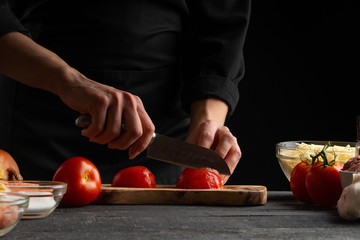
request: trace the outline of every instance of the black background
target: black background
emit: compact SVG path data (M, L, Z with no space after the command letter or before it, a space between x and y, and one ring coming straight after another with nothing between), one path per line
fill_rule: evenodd
M238 139L243 155L234 175L229 180L228 184L258 184L265 185L270 190L289 190L289 183L282 172L275 156L275 146L277 142L293 140L311 140L356 141L356 124L358 84L359 79L359 54L360 10L358 1L266 1L252 0L252 13L244 50L246 69L244 78L239 86L240 94L240 101L233 116L227 122L234 134Z

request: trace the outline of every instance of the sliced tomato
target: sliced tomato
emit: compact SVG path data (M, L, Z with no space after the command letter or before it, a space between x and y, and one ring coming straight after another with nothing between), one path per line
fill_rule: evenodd
M185 168L184 170L179 177L176 186L177 188L190 189L219 189L223 187L223 184L221 178L219 174L215 169L205 168L196 169L190 168Z
M134 167L129 167L121 170L114 175L112 182L112 186L117 187L126 187L147 188L155 188L156 186L155 176L153 174L149 169L143 166L132 166Z

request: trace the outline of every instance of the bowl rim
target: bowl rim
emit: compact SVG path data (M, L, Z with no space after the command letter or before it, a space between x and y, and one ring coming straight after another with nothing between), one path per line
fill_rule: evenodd
M279 148L292 149L296 149L296 147L289 147L285 146L285 144L290 143L302 143L319 145L323 145L329 141L321 140L294 140L290 141L284 141L276 143L276 146L279 150ZM355 147L356 141L330 141L333 145L343 146L350 145L350 147Z
M58 181L54 181L36 180L10 180L12 181L7 181L3 184L6 186L13 188L26 188L30 189L41 188L63 189L67 187L67 183L62 182ZM39 184L37 185L11 185L11 183L28 183Z
M8 191L3 191L1 192L0 193L0 200L1 206L19 205L24 205L22 206L27 207L27 205L29 202L30 197L25 194ZM12 196L17 198L15 200L7 201L2 201L1 195L6 196Z

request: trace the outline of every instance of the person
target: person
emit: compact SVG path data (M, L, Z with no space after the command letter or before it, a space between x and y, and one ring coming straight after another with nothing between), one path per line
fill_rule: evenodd
M116 172L123 168L134 165L144 165L153 172L158 184L174 184L182 171L180 167L146 158L144 152L154 132L177 138L215 150L224 158L232 173L241 157L241 151L236 138L224 124L227 118L233 113L239 98L238 85L244 74L243 48L250 15L250 0L233 0L211 1L207 0L147 1L143 0L94 2L82 1L73 2L54 0L43 0L17 1L0 0L0 113L0 148L7 150L16 159L24 179L51 179L55 171L64 160L74 156L83 156L95 163L101 174L102 182L109 183ZM91 125L83 130L74 125L74 121L81 114L89 114L92 119ZM224 183L228 180L228 176L223 176ZM125 129L120 128L123 122Z

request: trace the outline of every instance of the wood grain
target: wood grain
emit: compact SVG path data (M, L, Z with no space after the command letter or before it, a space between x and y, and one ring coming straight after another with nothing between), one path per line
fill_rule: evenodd
M136 188L112 187L108 184L104 184L98 198L93 202L97 204L132 204L177 205L229 205L233 206L246 205L262 205L266 203L267 199L267 190L265 186L255 185L230 185L226 186L222 189L178 189L172 185L160 185L155 188Z

